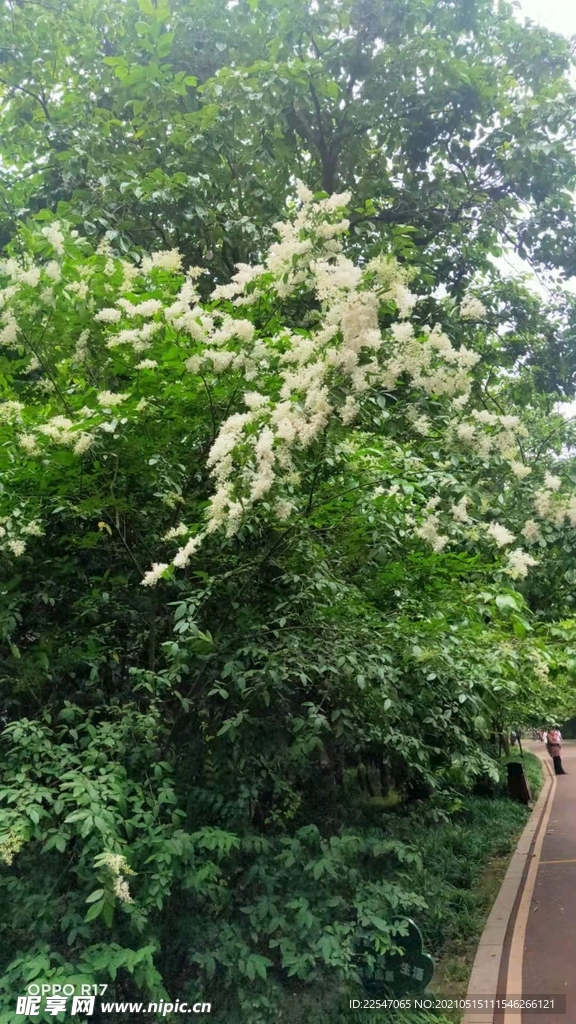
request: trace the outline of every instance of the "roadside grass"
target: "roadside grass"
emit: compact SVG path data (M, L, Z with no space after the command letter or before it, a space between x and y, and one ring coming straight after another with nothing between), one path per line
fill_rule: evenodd
M498 892L511 855L530 814L530 808L514 802L507 795L507 761L521 759L517 750L501 760L500 778L494 798L463 795L447 821L434 819L434 803L423 803L410 810L397 806L397 801L389 795L384 808L378 798L367 801L369 827L362 829L365 833L404 841L419 852L422 860L422 870L405 867L402 881L423 896L428 907L414 916L423 934L424 948L436 961L435 977L427 993L440 997L465 997L478 942L487 916ZM299 1009L286 1007L282 1019L297 1024L313 1018L317 1024L352 1024L356 1012L344 1008L347 1002L346 993L324 992L317 989L313 1003L311 992L303 997ZM369 1010L371 1024L458 1024L462 1015L459 1011L443 1013L431 1012ZM543 783L543 773L539 758L525 751L523 761L533 800L537 799ZM376 828L375 817L380 819Z
M444 849L429 861L429 883L441 876L445 885L436 894L426 893L429 909L425 914L429 920L428 927L423 923L423 930L427 935L432 955L436 955L436 970L431 990L439 995L465 996L478 944L487 916L498 893L512 853L530 813L530 808L512 802L506 795L506 763L521 760L519 751L515 751L508 757L502 759L500 782L495 799L470 798L466 800L465 824L446 827L438 842ZM522 760L534 804L538 797L544 781L543 768L538 757L525 751ZM468 844L465 870L458 866L460 845L454 841L459 833L459 840ZM458 891L464 878L468 885L464 891ZM449 1020L459 1022L460 1015L456 1014Z

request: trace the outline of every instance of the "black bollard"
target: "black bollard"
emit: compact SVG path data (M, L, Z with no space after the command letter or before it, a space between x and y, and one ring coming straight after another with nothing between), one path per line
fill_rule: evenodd
M524 771L523 765L518 762L511 762L507 764L508 782L508 790L510 798L526 805L530 802L531 796L529 786Z

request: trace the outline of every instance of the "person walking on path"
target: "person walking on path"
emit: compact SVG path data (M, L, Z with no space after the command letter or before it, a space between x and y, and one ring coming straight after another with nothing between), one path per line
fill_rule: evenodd
M547 749L549 754L553 760L554 764L555 774L560 775L566 774L563 768L561 760L562 737L560 730L556 727L552 727L547 734Z

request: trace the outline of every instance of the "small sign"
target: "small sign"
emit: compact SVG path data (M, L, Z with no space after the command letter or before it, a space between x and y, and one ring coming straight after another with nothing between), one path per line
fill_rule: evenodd
M394 996L422 993L433 979L435 965L431 956L423 951L423 940L420 930L412 920L406 919L401 922L407 926L407 935L398 936L396 942L403 948L403 953L385 954L377 957L372 967L361 970L363 988L370 993L386 992Z

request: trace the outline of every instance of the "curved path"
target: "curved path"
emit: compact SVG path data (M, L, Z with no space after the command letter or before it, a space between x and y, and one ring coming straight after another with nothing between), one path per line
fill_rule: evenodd
M510 863L499 893L488 918L479 944L467 994L477 1009L470 1009L463 1019L463 1024L576 1024L576 740L564 743L563 762L567 775L554 777L551 759L541 743L529 742L524 747L543 758L545 773L545 784ZM489 1009L490 1002L480 1010L477 1000L488 998L545 1000L555 1008L546 1012Z
M551 804L539 856L534 885L527 908L523 949L522 976L524 993L566 995L566 1012L561 1014L538 1014L526 1012L522 1015L522 1024L573 1024L576 1020L576 741L563 744L563 764L568 774L557 778L551 797ZM542 754L542 745L530 744L530 749ZM515 933L523 923L517 919ZM518 1014L515 1021L520 1024Z

